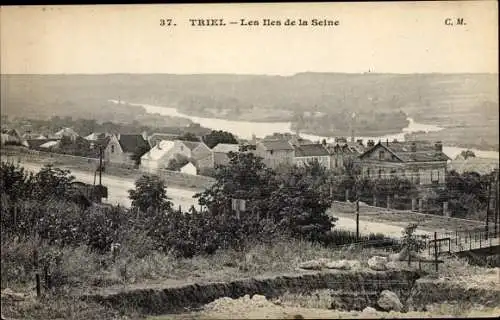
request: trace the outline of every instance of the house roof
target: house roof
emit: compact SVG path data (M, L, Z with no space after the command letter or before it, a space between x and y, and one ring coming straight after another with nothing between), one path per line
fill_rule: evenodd
M385 143L379 142L373 147L369 149L359 157L362 158L366 155L371 153L372 151L381 147L385 149L391 153L396 157L403 162L419 162L442 161L447 161L451 159L442 151L437 151L434 144L426 141L407 141L405 142L395 142ZM415 152L411 152L412 144L415 144L416 148Z
M160 141L158 145L154 146L150 151L144 154L141 158L142 159L153 160L157 160L161 159L164 155L168 153L174 145L174 141L163 140L161 141Z
M191 150L195 149L197 147L202 143L200 142L188 141L182 140L178 140L180 141L187 147Z
M39 148L48 148L53 147L57 145L58 145L59 141L49 141L44 143L40 145L39 144Z
M499 167L498 159L481 158L473 157L469 157L471 158L463 159L464 158L452 160L448 163L448 169L457 171L458 173L471 172L476 172L480 174L486 174L491 173L494 169L498 169Z
M328 150L321 144L305 144L307 145L303 145L297 146L295 148L295 156L298 157L322 156L328 156L329 154Z
M58 141L58 139L28 139L27 142L30 148L38 148L42 145L48 142L53 141Z
M239 145L237 144L232 144L218 143L213 149L212 147L212 151L217 153L221 153L238 152L239 150Z
M89 134L90 135L83 137L87 140L94 141L101 139L105 139L104 138L109 135L103 132L96 132Z
M331 153L335 153L339 152L353 154L361 154L365 151L365 147L357 143L349 142L335 142L337 143L329 144L327 146L327 150Z
M266 150L294 150L294 149L290 143L286 141L282 140L263 140L259 142Z
M55 133L55 136L59 136L68 135L75 136L79 136L79 134L71 128L70 128L67 127L60 130Z
M146 142L141 134L120 134L119 142L123 152L128 153L135 152L138 148L143 147L148 148L149 150L150 147L148 142Z

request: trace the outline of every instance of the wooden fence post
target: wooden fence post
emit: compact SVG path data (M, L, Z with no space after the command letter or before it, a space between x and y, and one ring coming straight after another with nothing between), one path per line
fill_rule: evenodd
M38 252L38 251L35 247L33 254L35 271L36 273L35 272L36 291L37 297L40 297L41 295L40 278L39 269Z
M437 232L434 232L434 251L435 265L435 269L437 273L438 271L438 257L437 240Z

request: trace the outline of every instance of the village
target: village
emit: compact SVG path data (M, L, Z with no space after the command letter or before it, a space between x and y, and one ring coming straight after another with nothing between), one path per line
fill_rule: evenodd
M298 131L294 134L277 133L258 139L254 134L251 140L240 139L228 132L214 130L209 134L201 136L189 131L182 135L172 133L146 132L139 134L95 132L82 136L70 127L64 127L53 133L40 133L32 132L25 123L24 129L2 128L2 146L18 146L23 149L37 151L48 154L64 154L91 159L96 162L100 158L103 172L109 166L125 168L153 174L169 171L190 175L213 176L216 168L229 164L229 153L250 152L263 159L263 163L272 170L290 166L304 166L316 162L322 167L337 176L346 175L346 169L357 170L354 174L373 180L396 178L407 179L418 188L418 192L411 200L411 210L425 212L426 200L433 197L443 199L441 215L450 216L446 199L446 181L448 172L454 171L460 174L467 172L475 172L479 174L489 174L498 169L498 162L475 157L470 150L452 159L443 152L443 144L439 141L433 143L425 141L365 141L355 138L353 130L351 138L337 137L330 144L325 141L312 141L301 137ZM346 190L345 199L350 200L354 196ZM385 206L390 207L390 199L384 199ZM373 205L377 206L377 199L373 199Z

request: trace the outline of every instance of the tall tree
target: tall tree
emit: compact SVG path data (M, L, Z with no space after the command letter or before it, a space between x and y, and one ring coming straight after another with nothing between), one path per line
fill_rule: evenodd
M238 142L232 133L220 130L216 131L217 130L213 130L210 134L203 136L203 142L210 148L214 148L217 144L221 143L232 144L238 144Z
M167 191L165 183L158 175L142 175L135 183L135 189L129 190L129 198L132 200L131 207L146 213L160 213L171 212L172 204L167 196Z

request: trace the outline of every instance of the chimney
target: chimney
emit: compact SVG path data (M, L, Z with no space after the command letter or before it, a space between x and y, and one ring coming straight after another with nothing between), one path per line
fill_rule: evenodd
M386 139L386 146L389 146L389 139Z
M121 134L119 133L117 133L116 136L119 141L120 139Z
M416 142L411 142L411 144L410 151L412 152L416 152Z
M157 140L157 143L156 144L158 149L161 150L161 140Z
M148 141L148 136L147 131L143 131L142 134L143 139L146 141Z
M358 139L356 140L357 144L358 144L362 146L363 146L363 140L362 139Z
M440 152L442 152L443 148L443 146L441 141L437 141L435 144L435 151Z

